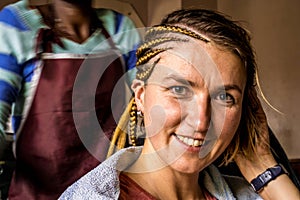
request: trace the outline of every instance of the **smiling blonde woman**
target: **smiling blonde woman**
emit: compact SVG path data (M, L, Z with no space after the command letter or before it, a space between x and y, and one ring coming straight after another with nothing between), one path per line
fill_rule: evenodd
M212 11L200 10L181 10L173 12L164 18L160 25L150 28L146 34L144 42L137 51L137 74L132 86L134 95L122 117L117 130L116 129L109 154L120 148L129 145L134 146L120 150L65 191L60 199L78 199L82 198L99 199L240 199L284 199L288 193L290 199L299 199L299 192L282 168L275 160L269 148L268 129L266 118L256 94L256 64L248 33L241 26L220 14ZM245 178L229 177L225 178L212 163L223 153L225 153L225 164L235 160ZM144 146L139 146L142 137Z

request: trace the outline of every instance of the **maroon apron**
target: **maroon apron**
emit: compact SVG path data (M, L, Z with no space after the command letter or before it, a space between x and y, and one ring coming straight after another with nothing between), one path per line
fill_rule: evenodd
M40 77L31 106L16 143L16 150L17 162L9 193L9 200L56 199L71 184L105 159L111 136L124 107L125 96L122 83L114 95L118 96L118 101L112 101L112 92L125 71L118 54L112 53L95 54L87 56L83 55L73 55L69 57L65 54L52 54L51 46L53 42L61 43L54 36L50 30L42 30L39 35L38 40L43 41L43 65ZM112 40L108 40L113 49L115 49ZM104 35L108 38L108 33L103 29Z

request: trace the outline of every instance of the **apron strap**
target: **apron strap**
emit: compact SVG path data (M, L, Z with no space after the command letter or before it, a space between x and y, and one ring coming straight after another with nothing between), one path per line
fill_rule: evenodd
M52 44L54 43L59 45L60 47L64 48L64 46L60 38L56 35L52 29L46 28L40 28L37 34L35 51L37 56L39 57L42 53L51 53L53 52L52 48Z
M110 45L113 49L117 49L114 42L113 41L106 29L101 25L103 35L105 36L108 41Z

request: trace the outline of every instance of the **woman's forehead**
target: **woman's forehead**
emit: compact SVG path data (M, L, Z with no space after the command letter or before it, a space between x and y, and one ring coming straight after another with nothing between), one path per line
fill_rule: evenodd
M187 49L182 49L178 48L169 50L162 53L158 55L159 61L155 67L153 73L150 77L149 81L161 82L165 80L173 77L179 80L184 80L185 78L187 82L203 82L207 85L215 85L238 84L243 88L246 81L246 72L244 68L240 59L234 54L228 51L227 52L223 50L214 47L206 49L200 48L196 51L187 53ZM154 59L158 59L157 57Z

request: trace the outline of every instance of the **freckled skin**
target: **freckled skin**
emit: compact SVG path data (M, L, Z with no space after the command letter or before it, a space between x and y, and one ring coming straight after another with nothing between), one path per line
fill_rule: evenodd
M194 66L187 62L182 58L167 52L161 54L158 64L154 69L145 87L140 87L136 97L139 109L144 113L144 120L148 137L145 141L143 153L148 153L155 150L163 161L171 165L167 166L172 170L192 174L197 173L214 161L225 149L229 144L237 129L239 124L242 110L242 104L243 94L246 82L246 73L240 59L234 54L211 45L204 45L202 42L201 45L211 58L215 65L204 63ZM206 147L206 153L199 158L199 151L187 151L188 147L178 140L175 135L181 135L187 137L207 140L214 139L211 143L211 147ZM209 72L211 67L217 68L219 80L208 78L213 74L203 74ZM219 92L217 88L224 88L224 85L226 89ZM188 83L182 83L184 79Z

